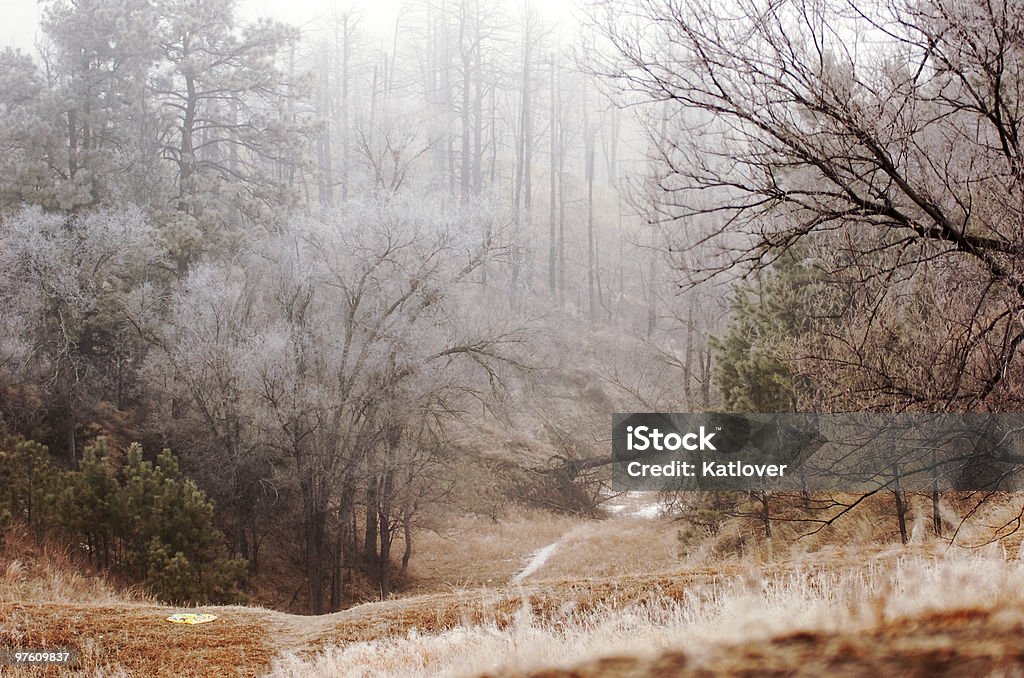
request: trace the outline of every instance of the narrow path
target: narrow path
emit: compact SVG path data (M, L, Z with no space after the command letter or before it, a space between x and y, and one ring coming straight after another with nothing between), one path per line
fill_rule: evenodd
M511 579L512 582L520 582L534 573L541 568L550 557L557 549L561 540L548 545L534 552L531 559L523 569Z
M602 505L616 518L623 517L637 518L650 520L659 517L664 509L664 505L658 500L655 494L643 492L629 492L618 496ZM525 567L510 579L512 583L521 582L541 569L550 558L558 549L560 545L568 540L574 534L586 529L588 525L580 525L561 535L558 540L533 552Z

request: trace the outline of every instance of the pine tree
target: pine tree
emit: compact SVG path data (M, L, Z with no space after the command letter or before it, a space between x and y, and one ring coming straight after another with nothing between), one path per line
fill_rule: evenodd
M53 519L55 493L60 473L51 463L49 452L44 445L16 436L7 436L0 429L0 529L6 528L10 520L16 519L28 525L39 533Z
M119 571L144 581L153 594L170 602L230 601L239 599L237 586L246 569L244 560L228 558L223 535L213 524L214 505L193 481L184 476L173 454L167 449L159 455L155 464L144 459L142 447L137 443L130 446L120 463L101 437L86 449L80 469L66 474L59 510L59 523L72 542L83 545L94 565Z
M731 302L733 314L723 337L711 339L717 355L714 377L722 394L725 410L733 412L796 412L813 391L806 378L792 370L786 360L785 351L793 342L813 331L820 330L823 323L833 322L840 308L835 303L825 275L803 256L807 251L806 245L788 251L769 268L760 271L752 283L739 286ZM774 493L767 491L753 491L745 494L721 493L712 498L724 508L725 514L754 518L763 526L765 538L772 538L772 501Z
M825 274L814 266L811 259L803 257L806 248L802 247L788 252L758 274L753 282L739 286L731 302L732 317L723 336L711 340L717 354L714 378L721 392L726 410L734 412L793 412L799 409L802 398L811 394L812 386L786 364L785 351L794 341L836 321L841 305Z
M124 515L123 498L121 490L109 462L109 451L105 439L101 438L85 449L79 470L67 473L64 480L58 511L58 524L73 541L87 551L90 562L99 567L108 568L116 563L115 530Z

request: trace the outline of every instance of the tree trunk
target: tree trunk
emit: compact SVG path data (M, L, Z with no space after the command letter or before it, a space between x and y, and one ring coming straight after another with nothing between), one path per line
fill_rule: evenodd
M377 558L378 514L378 477L372 476L368 484L366 498L365 537L363 547L363 560L368 567L376 562Z
M482 166L483 144L483 90L482 47L480 43L479 29L476 36L475 61L474 130L473 171L473 196L480 196L482 192ZM477 9L477 17L479 22L479 9Z
M489 183L492 187L497 181L498 130L498 123L496 94L497 88L492 86L490 101L490 142L491 156L489 164Z
M701 380L701 385L703 404L704 407L708 407L710 403L712 375L713 355L713 348L709 345L704 348L704 360L702 361Z
M402 519L403 527L404 549L401 564L401 573L403 577L407 576L409 563L413 552L413 547L411 523L412 516L408 510L404 510Z
M695 411L693 402L692 383L692 377L693 373L692 366L694 327L693 316L693 307L692 302L688 309L688 315L686 327L686 344L684 350L683 373L682 377L683 381L683 390L687 411Z
M587 272L588 312L590 323L594 324L596 320L597 302L595 294L595 243L594 232L593 203L594 167L595 159L595 132L591 127L587 105L586 91L583 97L584 107L585 174L587 185Z
M941 494L938 488L938 466L936 453L933 450L932 457L932 471L933 489L931 493L932 509L933 527L936 537L943 537L943 530L940 506Z
M250 556L250 546L246 529L249 522L249 516L251 512L245 505L245 501L238 501L235 507L236 537L236 552L249 562L250 571L252 571L254 561Z
M314 486L316 481L311 478L305 478L301 483L301 489L303 497L303 520L305 536L305 552L307 583L309 595L309 609L312 614L322 614L324 610L324 569L323 565L324 547L324 514L317 506Z
M250 570L255 573L259 571L259 556L261 540L258 535L256 526L253 523L250 528L250 535L249 535L251 555L250 564Z
M766 491L757 492L757 497L761 505L761 518L764 530L765 539L771 539L773 536L769 502L770 498L770 493Z
M559 211L558 220L558 292L559 308L564 309L565 303L565 272L566 268L565 255L565 237L566 203L564 174L565 164L566 135L565 126L560 124L559 129L558 184Z
M523 103L523 179L522 191L523 195L522 225L520 243L522 247L521 258L524 265L524 281L527 289L533 289L534 263L532 216L532 165L533 143L532 79L530 70L532 66L532 40L527 40L525 47L523 85L524 90Z
M898 489L894 491L895 504L902 544L907 544L909 540L906 517L907 513L907 507L905 497L905 493Z
M460 197L462 204L466 204L471 191L472 183L471 132L471 96L472 74L472 52L465 47L467 20L464 14L460 17L459 30L459 46L461 54L462 73L460 123L461 129Z
M333 549L333 557L331 575L331 583L329 605L329 610L333 612L340 609L341 603L343 582L342 575L342 570L344 559L344 524L341 511L339 511L339 517Z
M557 121L555 71L555 59L552 53L550 60L550 104L551 108L550 125L550 154L549 177L549 236L548 269L548 284L549 296L554 299L556 292L556 180L557 154Z
M318 103L318 116L322 125L319 135L318 144L319 184L319 202L322 207L329 207L333 205L333 182L332 149L331 140L334 133L330 91L330 52L324 48L322 59Z
M341 178L342 202L347 201L349 194L349 66L351 46L349 16L346 12L343 16L342 25L342 34L341 84Z
M71 109L67 111L68 128L68 161L69 177L74 178L78 170L78 117L76 109Z
M391 529L391 505L392 483L392 471L387 471L382 479L379 503L380 507L379 524L380 549L378 561L378 578L382 599L388 598L391 591L391 570L390 555L393 536Z

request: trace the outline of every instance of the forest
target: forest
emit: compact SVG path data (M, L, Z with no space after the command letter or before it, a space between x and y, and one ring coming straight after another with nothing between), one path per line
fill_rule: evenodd
M67 544L86 562L170 601L255 602L317 615L412 587L420 540L464 514L499 522L511 506L594 518L607 500L608 423L612 412L1014 412L1023 405L1024 253L1024 8L1018 0L818 1L596 0L556 19L529 0L409 0L387 36L365 26L368 9L332 2L316 21L296 26L243 13L235 0L46 0L36 49L0 51L0 478L0 518ZM669 495L666 508L700 531L717 517L743 518L770 540L780 520L821 531L863 508L866 497ZM950 540L1001 488L966 496L926 496L933 536ZM915 499L897 487L885 495L902 542L910 541ZM990 534L1001 540L1016 531L1012 520Z

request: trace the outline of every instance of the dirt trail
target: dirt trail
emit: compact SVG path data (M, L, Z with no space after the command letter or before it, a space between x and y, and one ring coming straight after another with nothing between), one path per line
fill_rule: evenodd
M560 543L560 541L548 545L540 549L535 552L526 566L512 578L511 582L519 582L525 579L541 568L557 549Z
M267 611L268 634L273 638L275 648L279 654L285 654L291 652L299 652L309 648L310 640L323 634L336 623L336 616L341 613L317 616L307 615L296 615L273 611Z
M665 507L658 499L656 493L634 491L622 493L612 497L602 504L602 507L614 516L628 516L646 519L655 519L661 514Z
M664 507L656 498L655 494L642 492L628 492L614 496L603 503L602 507L616 518L624 517L644 519L654 519L661 515ZM529 560L523 568L511 578L510 583L519 583L530 577L542 568L561 546L577 535L584 533L592 527L588 523L576 527L561 535L559 539L533 552Z

